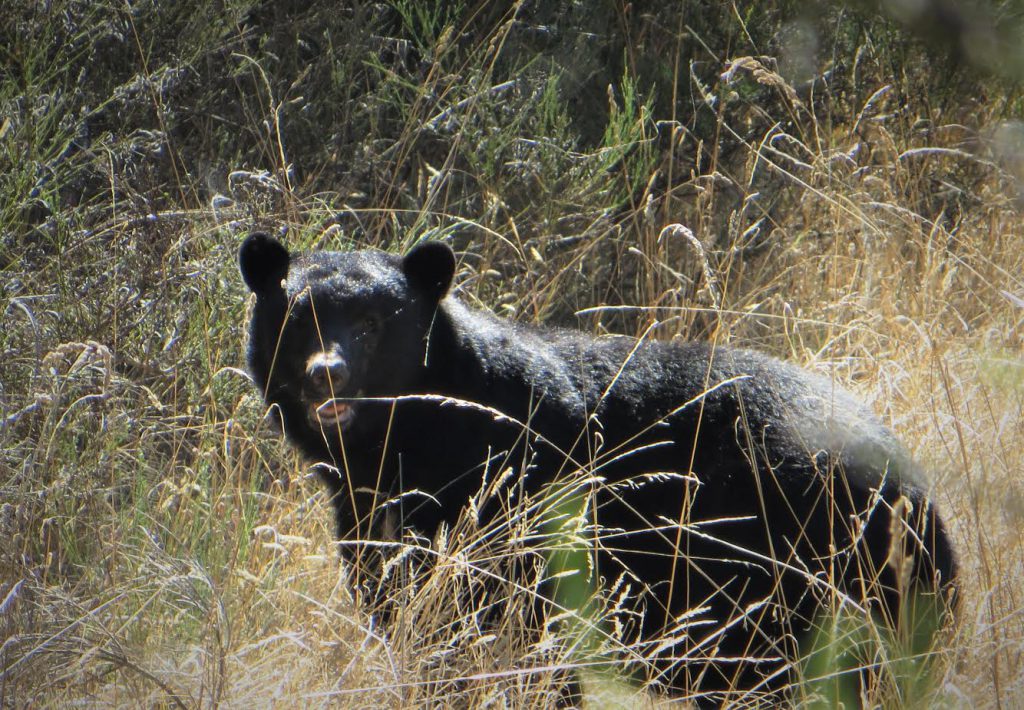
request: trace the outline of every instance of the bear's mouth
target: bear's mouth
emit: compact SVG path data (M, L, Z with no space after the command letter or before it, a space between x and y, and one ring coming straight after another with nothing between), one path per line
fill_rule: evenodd
M318 424L322 427L340 427L343 431L354 421L356 412L354 403L341 399L329 399L319 404L313 404L310 408L310 418L314 424Z

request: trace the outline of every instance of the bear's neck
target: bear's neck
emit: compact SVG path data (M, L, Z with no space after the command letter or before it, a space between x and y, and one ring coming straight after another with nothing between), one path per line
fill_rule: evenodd
M571 380L572 357L567 358L575 348L565 348L566 340L576 341L585 336L561 331L545 331L543 337L531 328L500 319L489 313L468 307L449 296L439 306L429 341L424 389L429 392L471 401L497 410L523 421L530 416L547 415L563 418L585 417L586 405L579 389ZM556 349L556 340L560 341L561 347Z

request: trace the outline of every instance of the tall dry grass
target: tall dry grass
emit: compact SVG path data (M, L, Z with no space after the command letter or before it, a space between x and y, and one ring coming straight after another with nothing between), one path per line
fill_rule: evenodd
M569 10L468 2L448 11L408 2L346 7L190 3L109 7L15 2L1 11L6 65L0 77L0 265L3 312L0 353L0 702L13 706L370 706L550 704L578 660L559 625L524 634L536 572L518 529L480 530L471 519L432 546L436 564L422 568L403 548L388 548L399 615L383 628L367 595L337 558L329 508L310 472L274 431L242 366L246 304L233 259L242 236L254 227L287 228L293 246L401 248L424 236L448 239L460 250L460 297L518 319L572 324L590 330L695 337L758 347L820 371L870 402L932 474L930 486L952 529L962 567L962 614L923 684L880 690L885 705L1015 707L1024 703L1022 542L1024 223L1020 211L1024 138L1016 89L951 68L888 23L838 11L807 19L788 6L710 5L690 14L666 2L644 14L613 3L576 18ZM595 704L655 702L641 690L599 677L586 683ZM490 562L510 556L522 561L523 573L495 589L478 585ZM504 624L486 624L488 603L505 603ZM676 221L690 228L695 241L661 229Z

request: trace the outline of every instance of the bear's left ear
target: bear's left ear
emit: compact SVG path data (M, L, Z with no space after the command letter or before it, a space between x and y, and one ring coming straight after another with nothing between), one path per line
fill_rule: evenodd
M402 269L409 284L438 303L448 292L455 272L456 260L454 253L446 243L435 241L426 241L415 246L402 260Z
M250 235L243 243L239 251L239 266L243 279L248 287L260 297L281 293L281 281L287 277L290 261L290 255L287 249L276 239L264 233L257 232Z

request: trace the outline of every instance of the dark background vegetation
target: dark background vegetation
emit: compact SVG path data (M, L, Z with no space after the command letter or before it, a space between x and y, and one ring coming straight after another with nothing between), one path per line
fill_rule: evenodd
M295 675L278 688L282 699L352 687L357 643L339 628L368 629L357 604L339 592L324 512L303 467L263 423L261 406L241 371L246 296L236 274L235 250L251 228L269 229L297 248L405 248L420 238L446 239L460 252L461 297L514 318L636 334L656 321L660 337L718 338L760 347L825 370L874 401L936 474L976 588L967 595L971 640L944 681L975 702L1019 698L1020 583L1021 543L1010 534L1021 515L1021 261L1020 181L1024 160L1019 83L1024 66L1024 4L1009 1L833 2L414 2L6 2L0 5L0 308L0 610L0 701L62 703L36 680L44 675L76 698L144 704L239 704L266 692L266 669L286 662ZM451 674L505 668L495 659L416 665L439 647L463 648L449 628L421 626L415 635L371 643L396 677L365 660L359 679L389 703L388 687L430 679L406 701L427 701ZM538 688L482 683L477 691L522 701ZM695 241L659 236L674 221L691 228ZM283 637L316 648L296 661Z

